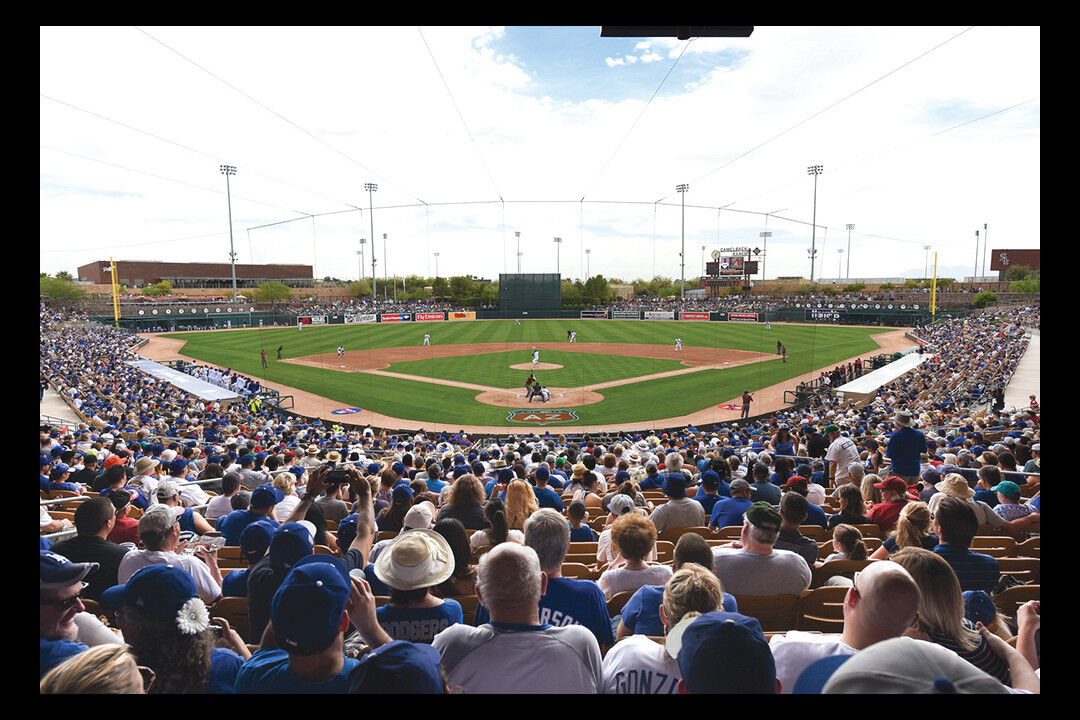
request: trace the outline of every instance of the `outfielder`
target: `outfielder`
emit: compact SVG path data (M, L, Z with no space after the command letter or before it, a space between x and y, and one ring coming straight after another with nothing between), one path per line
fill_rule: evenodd
M573 344L576 340L576 331L570 331L569 334L569 342Z
M765 329L767 330L771 330L771 323L767 321L766 320Z
M520 319L515 319L514 321L514 325L520 327Z
M426 346L430 346L430 334L425 333L424 336L423 341L423 345Z

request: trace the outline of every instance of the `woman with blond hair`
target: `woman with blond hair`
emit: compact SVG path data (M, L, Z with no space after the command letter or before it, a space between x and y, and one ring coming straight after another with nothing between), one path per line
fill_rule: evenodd
M280 489L285 497L275 506L274 511L276 517L283 519L288 518L299 503L300 499L296 494L295 490L297 482L296 476L289 472L282 472L275 476L272 482L273 487Z
M681 675L678 663L669 653L665 645L655 642L645 635L635 634L624 638L609 650L603 659L601 692L609 694L675 694ZM681 622L689 622L701 615L723 609L724 592L720 582L712 571L694 563L687 563L671 575L664 586L662 602L659 611L665 635Z
M865 507L868 509L874 505L880 504L883 500L881 490L874 485L882 482L881 478L876 474L870 473L863 476L860 488L863 498Z
M926 503L918 502L909 502L901 509L896 528L877 550L870 557L875 560L889 559L891 554L908 547L920 547L930 551L940 543L939 537L931 531L932 523L932 518Z
M97 646L72 656L49 671L41 680L39 686L39 694L144 694L152 682L153 672L148 669L139 667L129 647L122 644L106 644Z
M523 480L514 480L509 483L506 492L506 512L509 529L523 530L525 522L532 513L536 512L539 508L536 498L531 486Z
M920 593L917 630L909 630L907 634L948 648L973 665L1008 686L1013 685L1009 665L1000 657L972 623L964 617L964 605L960 584L954 571L945 559L932 551L917 547L908 547L889 558L906 569L919 587Z

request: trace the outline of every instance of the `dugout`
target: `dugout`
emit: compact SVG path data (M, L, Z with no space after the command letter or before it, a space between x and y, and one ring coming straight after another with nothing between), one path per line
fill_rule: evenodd
M499 275L499 312L505 317L535 316L544 317L549 313L562 311L560 274L530 274L520 273L508 274L504 273Z

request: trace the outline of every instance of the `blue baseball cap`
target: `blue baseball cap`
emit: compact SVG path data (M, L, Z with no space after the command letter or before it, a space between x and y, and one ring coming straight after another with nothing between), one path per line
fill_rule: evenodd
M712 470L708 470L703 472L700 477L702 485L711 488L719 486L720 479L718 473Z
M247 560L249 564L253 564L262 558L267 551L276 528L269 522L260 520L249 524L240 535L239 544L241 555Z
M195 583L191 574L179 567L166 564L155 564L140 569L124 584L114 586L105 590L100 597L99 603L103 609L114 611L126 606L138 609L140 613L148 617L162 620L175 618L181 607L191 599L198 597Z
M286 650L303 654L311 654L326 649L340 632L345 606L350 594L351 585L346 567L341 560L327 555L313 555L295 563L271 601L271 621L278 640Z
M253 509L265 509L273 507L284 499L284 493L279 489L274 487L270 484L264 484L252 491L249 503Z
M406 468L404 464L400 462L396 462L391 466L391 470L397 475L402 476L406 474Z
M506 468L499 470L498 477L498 483L508 483L514 480L516 476L513 471L513 470Z
M808 665L798 677L792 689L792 694L821 694L825 685L839 667L854 655L849 654L826 656Z
M776 671L774 659L757 619L736 613L717 611L704 614L694 619L681 634L681 646L678 651L677 658L684 684L690 693L757 693L774 694L776 689ZM725 658L729 662L717 662L717 658Z
M379 471L379 465L375 462L371 462L366 466L366 470L369 475L376 475Z
M65 588L83 579L88 574L99 567L99 563L76 563L63 556L46 549L40 549L39 571L40 585L40 590Z
M297 522L284 524L275 530L268 547L268 553L271 564L280 569L292 568L301 559L313 554L313 540L307 528Z
M997 618L998 610L990 596L983 590L973 591L962 592L964 607L964 617L973 623L981 622L985 626L989 627Z
M623 482L631 479L631 477L627 471L622 470L615 472L614 479L614 483L617 485Z
M349 694L417 693L424 694L441 694L445 692L445 686L440 669L441 654L431 645L398 640L394 640L365 655L349 677Z
M674 473L666 475L662 489L665 494L673 498L680 498L685 497L686 492L686 477L679 473Z
M395 503L408 503L413 497L413 489L407 485L398 485L393 488L392 495L392 501Z
M173 475L183 471L187 466L187 461L183 458L177 457L169 463L169 472Z
M539 466L535 471L535 477L537 481L541 481L546 482L550 477L550 473L548 469L543 466Z
M337 543L342 552L346 552L355 538L357 530L358 514L354 513L343 518L339 522L337 532Z

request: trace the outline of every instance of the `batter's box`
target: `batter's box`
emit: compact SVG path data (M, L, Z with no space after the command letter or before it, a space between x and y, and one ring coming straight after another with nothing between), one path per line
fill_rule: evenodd
M571 410L554 409L546 410L515 410L509 412L507 418L508 422L542 425L557 423L577 422L578 418L575 412Z

